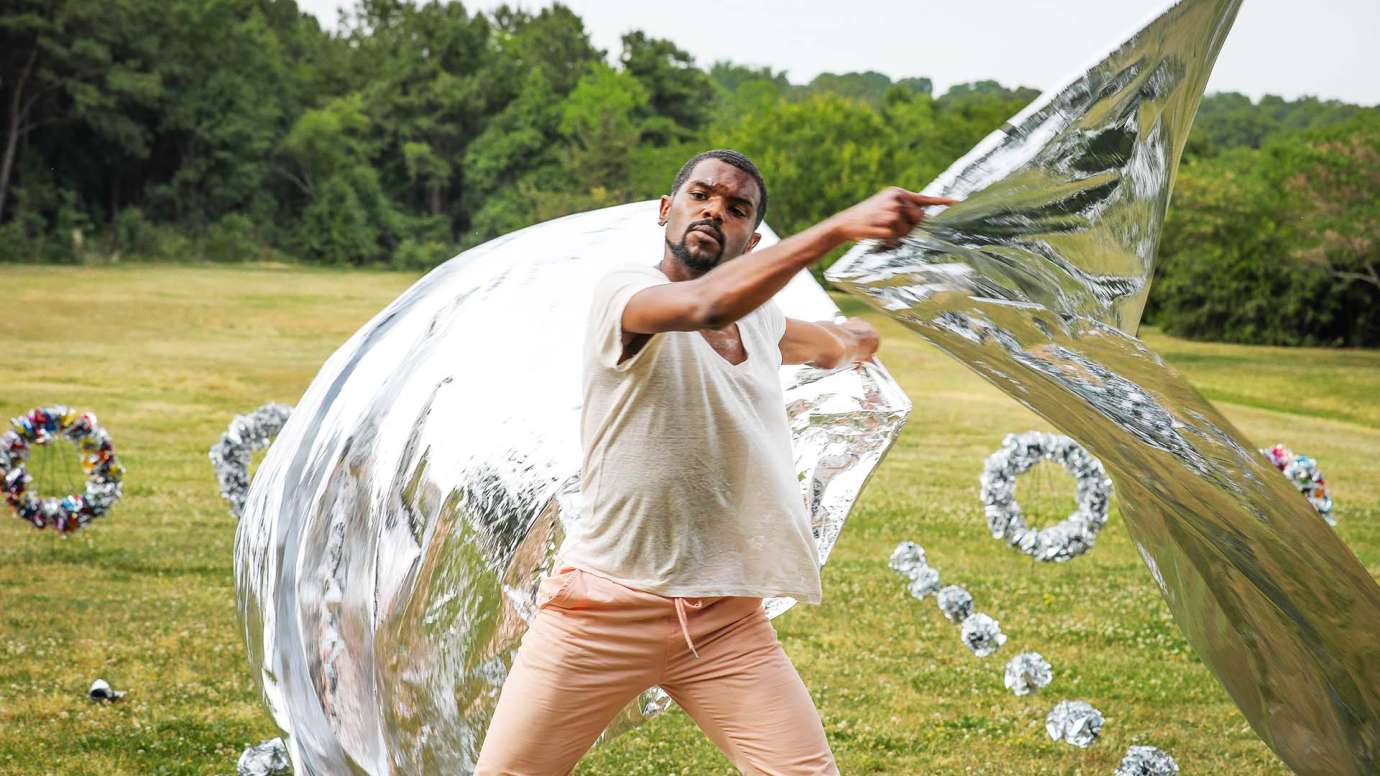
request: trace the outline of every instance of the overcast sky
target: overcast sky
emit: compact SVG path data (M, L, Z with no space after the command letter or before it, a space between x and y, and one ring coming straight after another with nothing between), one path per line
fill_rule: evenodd
M936 94L955 83L992 79L1009 86L1024 85L1044 89L1057 86L1166 5L1163 0L984 0L920 2L916 0L717 0L675 3L640 0L565 0L565 4L582 17L595 45L617 56L621 34L634 28L672 40L706 66L719 59L785 70L792 83L805 83L819 73L877 70L894 78L923 75L934 80ZM1291 98L1309 95L1371 105L1380 103L1380 0L1246 0L1218 61L1207 91L1238 91L1256 98L1269 93ZM298 0L301 7L317 15L328 29L334 29L339 0ZM534 10L549 5L549 0L509 0L508 4ZM497 0L466 2L470 10L487 10L502 4Z

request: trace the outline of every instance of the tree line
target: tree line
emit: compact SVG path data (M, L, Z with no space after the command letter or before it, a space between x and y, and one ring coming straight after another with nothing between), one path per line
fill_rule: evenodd
M424 269L487 239L559 215L663 194L681 161L707 147L733 147L755 158L772 188L771 225L783 234L798 230L890 183L920 188L1038 93L989 81L958 85L937 96L927 78L893 79L878 73L823 74L806 84L791 84L781 72L723 61L703 69L673 42L630 30L613 56L594 47L579 16L559 4L533 12L508 7L473 14L460 2L417 4L400 0L357 0L330 32L290 0L8 0L0 15L0 261L80 262L120 258L232 261L270 259L338 265ZM1284 344L1380 345L1380 212L1380 111L1331 101L1262 99L1223 94L1205 98L1181 168L1150 306L1151 319L1172 332L1195 337Z

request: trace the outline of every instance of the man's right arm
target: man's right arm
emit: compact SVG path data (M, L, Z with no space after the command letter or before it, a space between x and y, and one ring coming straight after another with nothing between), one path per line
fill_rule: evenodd
M639 291L628 301L621 319L625 335L720 328L733 323L760 306L782 289L798 272L845 242L867 239L894 239L906 235L923 219L925 206L953 204L954 200L921 195L898 188L890 188L768 248L752 252L725 262L695 280L657 285Z

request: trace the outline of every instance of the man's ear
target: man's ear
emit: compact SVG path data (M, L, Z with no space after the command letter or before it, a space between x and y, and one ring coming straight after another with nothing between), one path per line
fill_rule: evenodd
M744 253L752 251L761 239L761 234L755 231L748 240Z
M660 198L658 224L663 226L667 223L672 199L670 195L662 195Z

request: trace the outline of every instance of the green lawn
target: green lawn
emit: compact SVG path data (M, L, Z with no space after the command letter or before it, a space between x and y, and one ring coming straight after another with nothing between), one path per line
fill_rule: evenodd
M414 280L409 275L264 267L187 267L147 265L77 268L0 265L7 302L0 326L9 365L0 379L0 416L58 402L96 411L128 468L124 501L92 527L66 540L5 518L0 527L0 774L229 774L242 747L276 733L254 690L235 616L231 558L234 523L220 501L205 453L234 414L271 400L294 402L332 349ZM776 622L782 640L812 690L844 774L1110 774L1128 745L1148 742L1172 752L1186 773L1286 773L1183 641L1124 530L1117 509L1093 552L1066 565L1037 565L988 537L976 493L981 463L1007 432L1049 427L963 367L895 324L873 317L883 334L882 357L916 403L910 424L860 501L825 571L825 604L796 609ZM1147 341L1197 383L1257 446L1282 441L1319 459L1333 487L1339 534L1380 577L1380 484L1373 458L1380 438L1380 352L1274 349L1192 343L1150 332ZM579 774L729 774L732 769L683 714L672 712L586 757ZM885 563L893 546L906 537L922 543L947 580L964 583L1012 639L986 661L972 657L931 601L911 601ZM1086 698L1107 716L1102 740L1086 751L1048 741L1042 729L1045 711L1063 698ZM1001 686L1004 660L1023 650L1039 650L1055 665L1055 682L1041 695L1016 699ZM92 705L83 694L97 676L130 693L117 705Z

